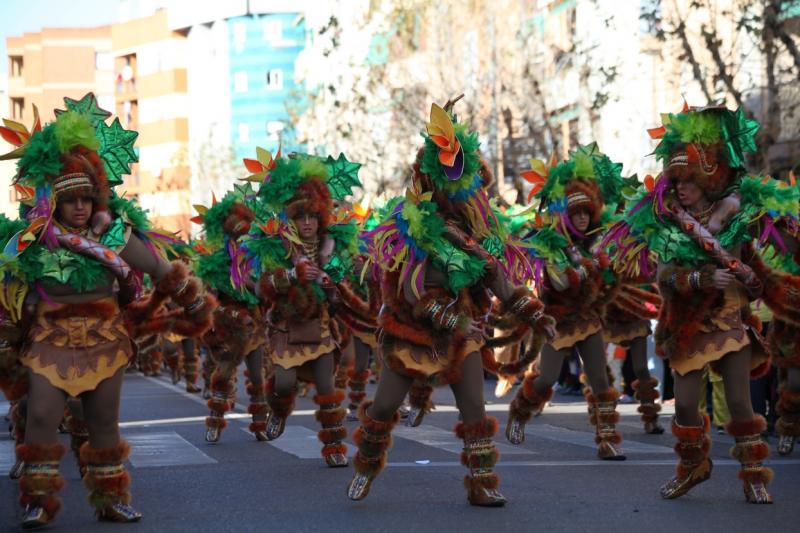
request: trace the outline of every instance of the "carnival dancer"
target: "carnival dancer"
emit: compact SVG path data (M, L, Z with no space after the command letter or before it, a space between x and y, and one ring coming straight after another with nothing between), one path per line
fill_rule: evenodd
M152 275L160 301L171 298L180 308L165 324L187 331L203 331L214 302L203 298L198 281L189 278L184 268L167 263L155 250L156 234L150 230L146 215L135 204L111 193L136 159L133 145L137 133L123 129L118 120L107 126L108 113L98 108L94 95L89 94L80 100L65 99L66 110L56 111L56 120L42 128L36 111L32 130L7 120L0 132L18 148L3 158L19 158L14 185L24 206L12 234L4 235L2 302L12 322L25 328L24 313L31 311L28 328L17 333L26 340L20 351L20 362L27 368L29 386L24 444L17 450L25 465L20 481L23 527L38 527L52 521L61 505L57 493L65 483L58 470L65 449L57 442L57 432L68 396L80 398L90 438L79 450L86 467L85 482L98 519L123 522L138 521L142 515L130 506L129 476L123 464L130 446L119 438L118 421L120 390L124 371L132 354L131 335L138 335L147 324L152 302L135 302L142 272ZM126 305L127 320L120 309Z
M168 332L163 335L161 346L161 350L164 360L169 368L172 384L178 384L181 379L185 379L185 387L187 392L196 393L201 390L196 384L199 374L200 362L197 347L197 339L184 337L173 332ZM171 260L179 260L190 266L194 252L192 247L187 242L181 242L171 247L174 253L167 257Z
M766 311L770 317L767 333L767 340L773 356L773 362L778 368L777 376L779 383L777 409L778 418L774 425L778 437L776 449L781 456L788 456L793 452L796 440L800 435L800 322L783 308L776 313L770 309ZM759 249L764 265L757 264L760 272L784 272L791 275L780 291L784 300L789 290L796 285L795 280L800 279L800 252L781 248L767 243ZM793 188L798 187L794 172L790 172L788 178L789 185Z
M596 428L597 457L604 460L625 460L619 445L622 437L616 430L618 392L610 385L606 369L605 347L602 334L604 305L613 298L618 286L607 256L603 251L592 250L609 214L615 213L625 181L621 174L621 164L615 164L593 144L577 147L566 161L556 163L552 158L549 170L542 161L532 161L533 169L522 174L534 182L529 199L535 195L540 201L540 206L553 221L549 224L542 224L531 238L530 243L536 270L536 284L540 289L546 311L556 319L558 335L554 341L544 346L535 369L528 372L510 405L506 436L513 445L524 442L524 427L531 417L541 411L553 395L552 387L558 378L564 359L576 348L581 358L589 385L585 390L591 422Z
M365 240L358 238L358 251L353 258L353 269L348 274L348 281L353 293L363 302L362 308L366 307L369 311L368 316L358 316L347 313L341 317L352 333L354 348L354 364L348 370L349 405L347 419L351 421L357 420L357 410L366 396L366 386L370 376L370 360L377 355L377 324L376 320L381 306L379 275L378 269L369 266ZM373 209L354 204L351 209L353 218L359 225L360 236L375 228L386 214L390 205L398 200L392 200L385 205Z
M197 340L172 333L167 333L162 340L162 350L165 360L171 371L171 380L173 384L177 385L181 379L185 379L185 387L187 392L194 393L200 392L201 389L196 384L199 373L199 358L197 352Z
M628 350L636 378L631 385L635 399L639 401L638 411L641 415L645 433L652 434L663 434L664 429L658 421L661 405L655 401L661 396L657 388L660 381L649 372L647 357L647 338L652 334L650 321L657 318L660 305L660 297L648 284L622 283L613 300L606 305L603 316L603 340Z
M775 424L775 430L778 436L776 448L780 455L787 456L793 452L796 440L800 435L800 321L784 311L775 313L769 325L767 339L780 375L779 397L777 405L778 419ZM793 253L783 252L770 245L765 252L765 262L775 270L792 274L792 281L800 278L800 255L797 251ZM795 287L797 283L791 283L784 286L784 290ZM797 186L793 181L792 186Z
M392 430L399 418L397 410L415 379L430 385L451 385L462 418L454 431L465 442L462 463L470 469L465 481L469 503L480 506L503 506L507 500L498 492L499 479L493 468L499 457L491 438L497 430L497 421L485 413L483 390L484 321L490 304L490 291L502 300L505 307L534 329L542 340L553 331L552 319L542 313L542 304L523 287L515 288L508 280L519 282L531 273L525 254L509 241L507 233L494 216L484 187L492 177L479 155L477 136L452 116L452 101L443 108L433 103L424 144L413 166L412 186L387 219L371 233L372 260L381 268L383 309L379 317L380 349L384 363L374 400L362 402L359 412L361 424L352 437L359 449L353 461L356 472L346 491L351 500L365 499L373 481L385 465Z
M269 409L266 396L264 359L266 342L264 312L254 291L256 280L246 258L244 243L259 210L255 191L250 184L237 186L209 208L200 208L200 214L192 220L202 224L205 238L203 248L206 253L196 255L196 271L205 284L215 293L220 304L215 311L213 327L206 334L203 340L209 351L207 360L212 359L216 364L211 377L211 397L208 401L210 413L206 420L206 442L217 443L226 424L225 413L230 411L235 401L237 370L243 361L247 368L247 390L250 401L248 411L253 416L249 428L257 440L263 442L267 440L266 432Z
M247 245L262 273L259 283L259 294L269 310L269 354L275 373L269 383L268 396L271 412L267 427L267 438L271 440L279 438L294 407L298 379L315 384L316 393L312 400L317 404L316 418L323 428L317 433L322 445L322 457L329 467L347 466L344 420L347 410L341 406L345 392L334 387L334 376L340 349L347 333L336 315L344 305L364 305L347 286L345 276L353 267L353 256L357 254L357 224L345 214L333 212L333 200L343 200L352 193L352 187L360 186L357 175L360 164L347 161L344 155L326 160L303 154L294 154L289 157L263 158L259 168L252 159L248 165L257 180L262 180L258 197L277 215L268 224L259 226ZM370 311L362 309L360 314L368 316Z
M676 475L661 487L662 498L678 498L711 475L709 418L698 411L704 368L708 364L722 375L731 418L726 431L736 439L730 454L743 465L739 475L747 501L751 503L772 503L767 487L774 473L762 464L770 452L761 434L767 426L764 418L753 414L749 391L751 373L756 375L768 366L768 356L759 336L760 324L750 311L749 302L759 297L784 316L798 304L776 280L789 276L766 268L751 244L755 233L762 243L771 242L782 247L795 241L786 230L796 228L799 191L766 177L745 175L744 153L755 150L754 138L759 123L746 117L743 108L734 112L722 107L686 108L680 113L666 115L663 126L650 130L651 136L661 141L654 152L665 168L656 181L649 180L633 200L624 220L612 229L607 240L615 243L616 264L621 271L640 271L647 268L647 257L654 252L658 258L658 283L663 302L655 337L658 354L669 359L675 377L675 415L672 424L679 461Z

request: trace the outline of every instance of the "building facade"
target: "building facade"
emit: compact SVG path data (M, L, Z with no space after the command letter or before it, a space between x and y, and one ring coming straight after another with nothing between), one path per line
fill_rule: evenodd
M136 143L140 160L127 178L123 187L127 194L137 196L142 206L149 211L155 226L186 235L190 232L190 168L188 160L189 127L187 41L185 34L168 28L166 11L159 10L152 15L112 25L112 37L114 62L115 112L125 127L140 132Z
M42 123L55 119L54 109L63 109L63 97L79 99L89 92L94 92L101 107L110 111L114 110L112 38L110 25L94 28L45 28L40 31L6 39L8 77L3 79L0 89L0 117L20 122L30 129L34 119L33 106L37 107ZM0 161L0 185L3 191L0 195L0 212L15 217L18 207L14 191L10 186L15 171L16 161ZM8 153L13 147L0 139L0 153Z

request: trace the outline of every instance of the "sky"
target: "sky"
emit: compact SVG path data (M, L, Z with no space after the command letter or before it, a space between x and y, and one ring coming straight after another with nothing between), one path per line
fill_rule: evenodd
M34 32L39 31L44 27L93 27L112 23L117 19L119 2L115 0L0 0L0 78L5 78L7 74L6 43L6 37L19 36L26 32Z

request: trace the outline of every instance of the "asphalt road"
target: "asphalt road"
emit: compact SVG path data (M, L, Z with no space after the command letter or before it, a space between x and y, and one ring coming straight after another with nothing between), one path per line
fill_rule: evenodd
M579 531L642 530L660 532L721 530L731 532L769 529L792 530L800 519L800 448L789 458L772 457L770 463L777 473L771 487L776 503L770 506L746 505L736 473L739 467L727 455L733 439L715 433L712 454L715 465L713 478L677 501L663 501L657 487L675 471L671 435L644 435L633 405L621 406L623 445L629 459L624 462L603 462L595 459L595 449L582 398L555 396L555 403L528 425L525 444L513 448L498 434L502 457L498 469L502 478L501 489L510 502L504 509L485 509L468 506L461 482L466 470L458 463L460 446L452 432L457 417L449 389L440 389L433 397L440 409L429 415L421 428L398 428L386 471L377 479L367 500L352 503L344 494L352 469L328 469L320 459L311 397L300 398L283 437L271 443L258 443L247 430L246 398L240 390L237 418L232 418L218 445L204 443L204 401L170 384L167 379L128 375L123 390L122 433L134 446L129 468L133 478L133 503L145 516L139 524L123 525L95 523L72 456L66 456L61 468L68 485L62 493L64 508L49 530L150 532L179 531L323 531L371 532L386 531ZM17 484L4 475L0 480L0 529L12 531L18 529ZM498 401L493 396L494 382L486 381L488 408L504 424L510 395ZM12 443L4 431L0 437L0 472L6 473L12 461ZM352 431L357 423L346 423ZM3 414L8 405L0 403Z

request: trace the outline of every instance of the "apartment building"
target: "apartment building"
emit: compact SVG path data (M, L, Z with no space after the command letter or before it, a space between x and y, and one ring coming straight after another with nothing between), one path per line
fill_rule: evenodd
M113 75L114 67L111 52L111 26L103 26L95 28L45 28L40 31L6 39L8 68L8 92L9 118L26 123L32 119L32 106L37 105L43 121L54 119L53 109L63 108L63 97L79 98L89 92L95 92L101 107L113 110Z
M140 159L123 186L127 194L137 196L142 206L150 212L154 225L187 236L190 230L190 169L188 161L189 115L187 92L187 40L185 34L168 28L166 11L160 10L149 16L112 25L112 49L114 65L114 77L115 113L125 128L138 130L137 146Z
M111 53L111 26L92 28L45 28L38 32L32 32L6 39L7 53L7 78L3 79L0 89L0 116L31 126L33 119L33 106L37 106L42 122L55 120L54 109L63 109L63 97L79 98L90 92L94 92L101 107L110 111L114 109L113 82L113 61ZM14 192L10 185L15 169L16 161L0 161L0 212L9 215L16 215L18 207ZM0 153L7 153L13 148L0 138Z

